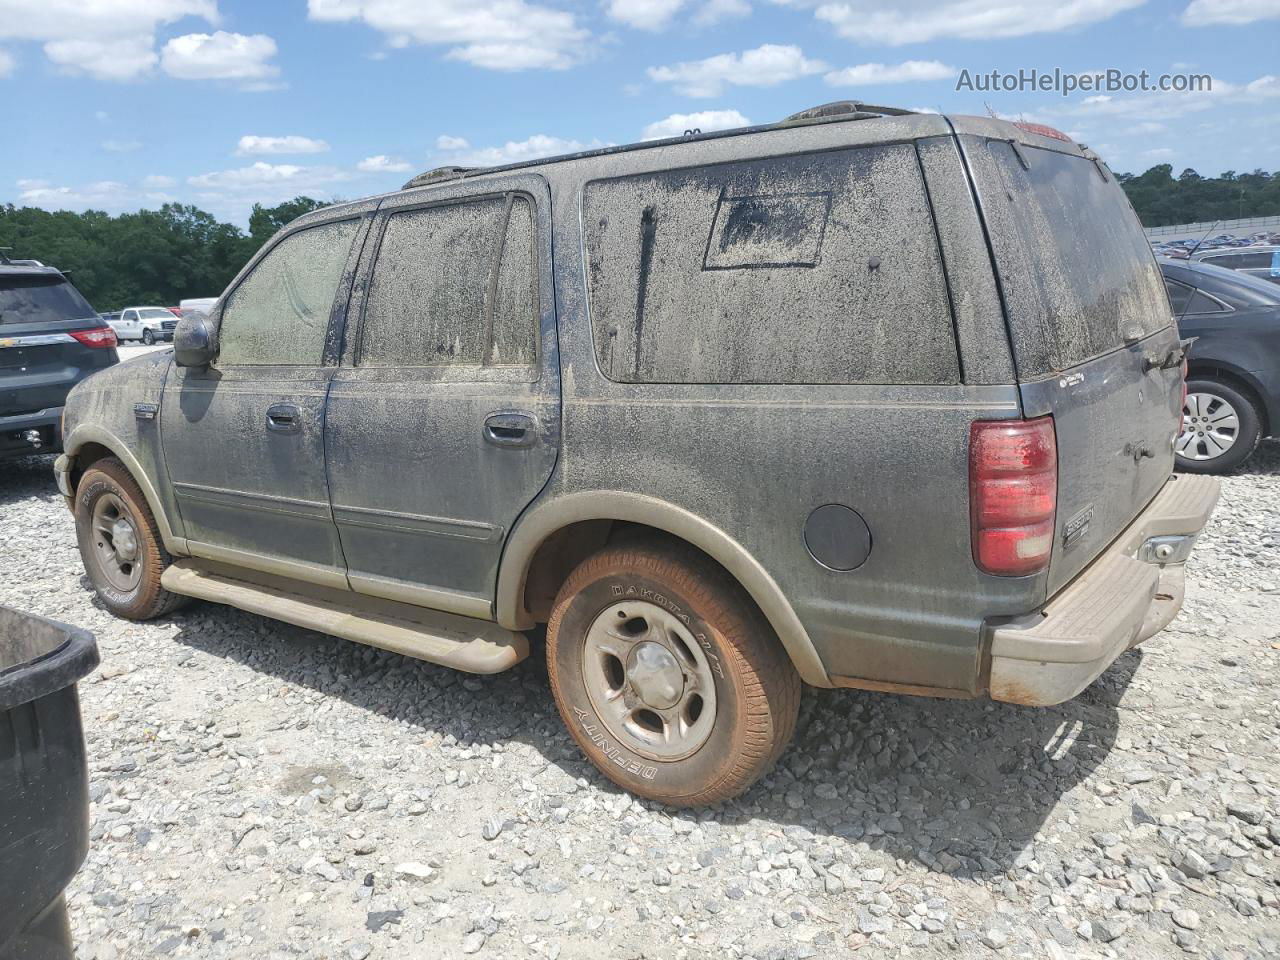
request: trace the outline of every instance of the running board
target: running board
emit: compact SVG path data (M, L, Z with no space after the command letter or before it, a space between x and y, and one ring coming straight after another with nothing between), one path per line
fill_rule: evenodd
M254 582L243 579L244 572L222 564L186 559L175 562L162 573L161 586L173 593L229 605L246 611L470 673L489 674L505 671L529 656L527 637L490 622L354 593L329 590L282 577L254 574Z

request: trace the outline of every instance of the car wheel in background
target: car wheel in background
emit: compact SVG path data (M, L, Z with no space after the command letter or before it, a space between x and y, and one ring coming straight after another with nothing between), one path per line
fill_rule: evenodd
M172 561L163 546L152 513L136 482L118 459L111 457L95 462L84 474L76 488L74 510L79 548L88 577L103 604L115 615L133 620L145 620L168 613L184 603L186 598L171 593L160 586L160 576Z
M144 329L142 336L142 342L149 347L155 343L155 337L153 333L150 329Z
M1194 376L1187 381L1187 396L1184 404L1182 430L1175 444L1176 466L1180 471L1196 473L1225 473L1242 464L1255 450L1261 438L1261 419L1255 401L1233 385L1215 379Z
M675 806L714 804L739 795L770 769L791 738L796 723L801 686L798 675L772 629L746 592L716 564L688 548L654 540L609 547L584 561L560 588L547 629L547 655L550 686L565 724L583 752L610 779L631 792Z

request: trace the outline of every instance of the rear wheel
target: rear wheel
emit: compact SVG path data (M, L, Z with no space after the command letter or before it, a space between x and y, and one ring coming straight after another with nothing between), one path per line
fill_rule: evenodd
M1261 438L1261 419L1255 401L1231 384L1215 379L1196 377L1187 381L1187 395L1183 410L1182 430L1176 442L1175 451L1178 470L1195 473L1225 473L1242 464L1255 450Z
M85 472L76 489L75 514L78 544L87 575L103 603L113 614L132 620L147 620L172 611L185 602L186 598L169 592L160 585L160 576L172 561L163 546L154 519L140 488L120 461L111 457L96 462Z
M587 559L571 574L558 595L547 630L547 654L550 683L560 713L579 747L606 776L629 791L676 806L692 806L722 802L743 792L772 766L794 733L801 682L780 643L747 594L718 566L690 549L656 542L610 547Z

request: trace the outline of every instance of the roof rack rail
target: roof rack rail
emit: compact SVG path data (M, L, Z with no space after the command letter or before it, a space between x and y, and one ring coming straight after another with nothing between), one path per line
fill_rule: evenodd
M819 105L788 116L779 125L866 119L887 116L913 115L916 111L894 107L873 105L853 100L840 100Z
M414 177L404 184L403 189L409 189L449 180L461 178L467 174L485 168L450 165L431 169Z

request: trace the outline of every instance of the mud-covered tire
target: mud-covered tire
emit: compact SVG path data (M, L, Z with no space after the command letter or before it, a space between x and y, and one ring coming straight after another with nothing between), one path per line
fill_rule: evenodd
M148 620L171 612L186 602L188 598L168 592L160 584L161 575L172 561L161 540L153 515L139 487L122 463L113 456L95 462L82 476L76 488L74 511L79 549L87 575L103 604L115 615L135 621ZM101 555L105 552L99 530L95 530L95 509L104 498L109 498L113 511L128 522L136 541L136 548L130 552L137 569L136 584L125 588L113 582ZM131 563L129 576L133 576Z
M721 568L697 552L678 544L655 540L607 547L582 562L571 574L557 595L548 626L546 647L550 685L563 720L584 754L610 779L630 792L674 806L701 806L725 801L742 793L771 768L792 737L797 719L801 686L799 677L772 629L744 590ZM703 682L715 707L708 730L687 755L670 758L653 755L641 740L629 736L625 722L603 716L607 706L598 707L602 694L587 691L593 681L589 658L600 655L589 639L601 624L618 626L615 617L666 621L665 636L680 635L681 669L692 690ZM631 656L614 682L633 699ZM695 654L703 679L697 680L694 659L684 648L689 637L701 648ZM696 732L704 705L689 729Z

